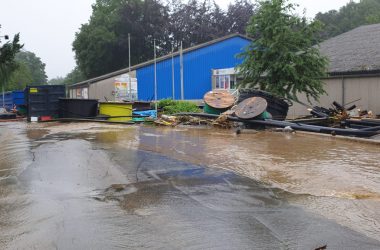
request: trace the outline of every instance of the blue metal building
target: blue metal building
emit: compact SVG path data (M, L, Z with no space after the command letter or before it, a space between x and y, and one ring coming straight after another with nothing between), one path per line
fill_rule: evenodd
M237 57L252 41L244 36L236 35L226 37L206 43L183 51L183 73L184 99L191 100L203 98L204 94L212 89L212 70L218 69L233 68L241 63L242 59ZM172 59L169 57L157 62L157 99L172 98ZM140 68L136 69L138 85L138 100L154 100L154 62L149 64ZM174 67L175 99L181 99L180 61L180 57L177 52L174 57Z
M4 104L1 99L1 107L4 106L8 111L12 109L15 105L17 109L21 106L26 105L24 95L24 91L10 91L4 93ZM1 97L2 99L2 96Z
M249 38L238 34L233 34L202 44L183 50L183 85L184 99L189 100L202 100L205 93L215 88L231 89L236 83L237 74L233 69L242 62L242 59L237 57L253 41ZM83 98L98 99L102 101L109 100L116 100L116 96L115 82L127 74L133 79L137 80L136 92L138 101L150 101L155 99L154 92L154 59L131 67L123 69L69 86L69 94L71 98ZM157 100L173 97L172 84L173 82L172 71L174 68L175 99L181 99L180 53L176 52L157 59Z

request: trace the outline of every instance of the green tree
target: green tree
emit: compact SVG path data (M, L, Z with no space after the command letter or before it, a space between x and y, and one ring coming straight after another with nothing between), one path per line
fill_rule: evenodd
M131 58L132 64L137 64L153 57L153 39L156 39L158 46L167 48L168 35L166 28L168 20L167 8L157 1L153 0L128 0L124 1L114 0L98 0L93 7L93 12L89 23L82 26L80 30L76 35L73 47L76 57L77 65L86 77L95 77L113 71L120 69L128 65L128 33L131 33L131 47L132 45Z
M114 27L118 17L116 13L120 10L120 1L114 0L97 0L96 4L93 5L93 12L88 24L83 24L76 36L73 45L73 49L77 63L86 76L87 77L91 78L113 70L117 69L118 63L114 57L114 48L117 42L113 26Z
M16 64L17 63L18 67L14 70L10 76L6 89L9 90L19 90L24 88L28 85L41 85L47 83L47 77L45 71L45 65L40 58L33 53L28 51L21 51L16 54L15 59Z
M35 53L27 51L22 51L18 53L17 53L15 58L17 62L22 63L24 63L28 68L32 76L32 82L28 83L29 84L39 85L46 84L47 82L47 76L45 70L46 65L42 62L40 58L35 55Z
M77 83L85 80L86 79L84 75L77 66L75 68L64 77L60 77L60 76L50 79L48 82L49 85L65 85Z
M63 77L57 76L59 77L57 77L50 79L49 78L48 85L60 85L64 84L65 78Z
M6 85L10 78L12 73L18 68L18 65L15 59L16 54L20 51L23 46L19 42L19 34L16 34L14 37L12 42L8 42L3 45L0 49L0 82L1 84L4 89Z
M353 29L362 25L372 24L376 23L380 23L380 0L362 0L358 3L351 1L337 11L338 10L332 10L325 13L318 13L315 18L317 20L324 24L324 28L320 33L320 37L323 39L327 39L338 35Z
M78 83L85 80L86 78L83 73L79 68L80 67L75 67L71 72L67 74L63 81L63 84L71 84Z
M16 90L20 90L24 89L26 85L31 84L33 81L33 77L31 72L29 68L25 63L21 62L17 62L18 67L17 68L11 75L5 89L8 91Z
M179 48L180 42L182 41L184 47L188 47L214 39L219 37L225 35L224 26L226 19L226 15L216 3L212 4L207 0L200 2L196 0L190 0L187 4L180 1L176 2L171 11L169 28L171 36L171 41L176 49Z
M247 30L248 35L257 38L242 55L244 61L240 67L240 71L245 79L241 86L250 87L258 87L273 94L293 100L297 100L297 93L306 93L308 101L310 97L316 99L325 92L320 78L326 75L327 59L320 55L318 48L312 45L317 44L316 36L320 29L320 22L314 22L310 23L305 19L292 14L295 5L289 3L285 0L267 0L261 2L258 10L251 20Z
M215 1L205 0L201 1L195 0L191 0L185 3L179 0L174 0L167 6L170 6L170 19L169 30L170 36L175 48L177 48L182 40L184 47L190 47L202 43L233 33L239 33L244 34L248 23L253 14L254 16L255 5L249 0L239 0L235 1L229 5L227 11L225 11L218 6Z
M227 28L227 32L234 33L245 34L247 26L251 18L255 13L256 5L254 4L249 0L236 0L236 1L230 4L229 4L227 13L226 14L226 19L224 24Z
M173 45L176 50L182 40L184 48L217 38L233 32L240 32L244 31L248 22L254 11L254 5L248 0L239 0L229 6L227 11L222 10L216 3L209 0L190 0L186 3L180 0L97 0L93 7L93 11L89 23L83 25L77 33L73 44L77 65L86 78L94 77L127 67L129 63L128 46L128 34L131 34L131 61L132 65L138 64L153 58L153 39L159 48L157 52L159 56L170 53Z

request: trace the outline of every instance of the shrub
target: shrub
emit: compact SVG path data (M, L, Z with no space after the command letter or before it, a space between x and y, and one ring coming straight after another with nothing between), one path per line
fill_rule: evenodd
M175 105L176 101L175 101L171 99L163 99L159 101L157 105L159 109L160 108L163 108L167 106L171 106Z
M184 112L188 112L197 113L201 111L195 103L187 101L176 101L169 99L165 99L160 101L159 100L158 107L163 109L163 113L166 114L172 114Z

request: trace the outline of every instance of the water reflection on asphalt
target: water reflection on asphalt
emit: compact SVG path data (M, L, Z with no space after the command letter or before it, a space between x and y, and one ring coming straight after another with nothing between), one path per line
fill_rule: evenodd
M123 248L212 249L313 249L327 244L329 249L380 249L380 155L378 146L369 145L324 138L278 133L264 133L236 135L232 132L212 129L131 127L91 124L38 124L8 123L0 126L0 248L11 249L35 248L40 249L118 249Z

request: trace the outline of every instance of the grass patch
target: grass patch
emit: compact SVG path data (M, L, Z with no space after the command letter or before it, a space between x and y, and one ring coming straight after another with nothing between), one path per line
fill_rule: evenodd
M167 114L169 115L184 112L189 112L196 113L201 112L201 111L195 103L187 101L177 101L170 99L163 99L158 102L158 107L162 109L163 113L163 114Z

